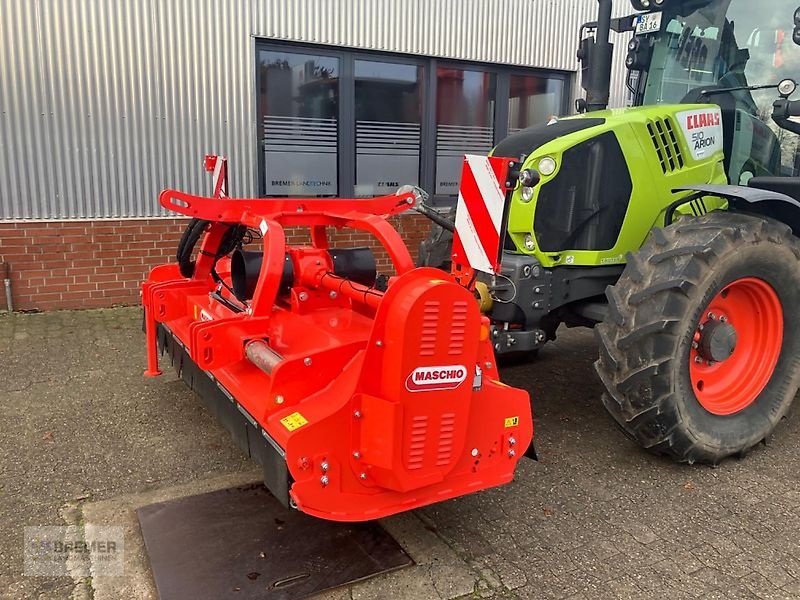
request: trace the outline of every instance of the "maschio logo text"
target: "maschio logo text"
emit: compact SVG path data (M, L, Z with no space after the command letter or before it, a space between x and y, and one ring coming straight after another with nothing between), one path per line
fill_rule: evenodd
M461 365L446 365L444 366L437 366L419 367L413 370L406 379L406 389L412 392L416 392L454 389L458 387L465 381L467 374L467 370L465 366Z

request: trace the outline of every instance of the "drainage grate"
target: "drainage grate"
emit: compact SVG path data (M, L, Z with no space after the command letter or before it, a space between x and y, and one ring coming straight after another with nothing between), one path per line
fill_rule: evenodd
M392 537L375 522L359 523L337 523L318 519L284 507L260 483L144 506L137 511L160 600L217 600L223 598L242 600L296 600L388 571L411 565L413 561Z

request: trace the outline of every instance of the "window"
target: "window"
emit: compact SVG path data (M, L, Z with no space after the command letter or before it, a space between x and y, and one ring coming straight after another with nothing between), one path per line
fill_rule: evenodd
M437 72L436 117L436 158L435 195L455 196L458 192L464 154L487 154L493 145L496 85L496 75L489 72L443 67L438 67Z
M563 80L537 76L523 75L511 75L510 80L510 86L508 106L508 134L513 133L539 123L547 122L551 117L560 115L563 107L564 93L564 84Z
M263 188L265 196L336 196L339 192L337 166L337 150L339 87L339 60L335 58L290 52L260 51L259 56L259 73L260 77L259 110L261 117L264 180Z
M433 203L452 203L457 196L464 154L487 154L498 141L520 129L547 121L552 114L564 114L569 93L567 74L555 72L542 72L498 65L469 65L446 60L288 43L261 41L256 46L257 115L259 142L259 191L262 196L359 197L387 194L406 184L419 185L431 193Z
M355 60L356 179L355 196L376 196L394 192L401 184L419 185L422 102L422 68L412 65L362 60Z

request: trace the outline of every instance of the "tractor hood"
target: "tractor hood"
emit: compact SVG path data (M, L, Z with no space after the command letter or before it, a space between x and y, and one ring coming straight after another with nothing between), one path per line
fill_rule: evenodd
M522 130L509 136L498 144L491 153L495 156L518 158L530 154L532 150L560 137L587 129L605 124L606 118L585 118L571 118L560 120L554 120L547 124L536 125Z
M624 263L626 250L641 245L648 231L659 222L663 223L663 209L676 199L672 191L688 182L727 183L724 166L722 112L718 106L681 104L606 110L588 115L566 118L515 133L497 145L493 155L518 159L524 155L522 168L536 170L540 176L528 190L519 185L512 195L508 212L507 233L517 253L532 255L544 266L592 266Z

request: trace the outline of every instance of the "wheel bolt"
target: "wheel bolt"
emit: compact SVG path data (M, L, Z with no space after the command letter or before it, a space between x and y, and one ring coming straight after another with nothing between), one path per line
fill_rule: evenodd
M716 317L714 313L713 312L709 312L708 314L708 318L712 320L714 320Z
M727 317L723 316L720 316L720 321L724 323L728 321Z
M693 341L692 343L692 347L693 349L697 349L699 346L699 344L697 342Z
M694 360L695 362L695 363L699 364L703 362L703 360L700 356L696 356Z

